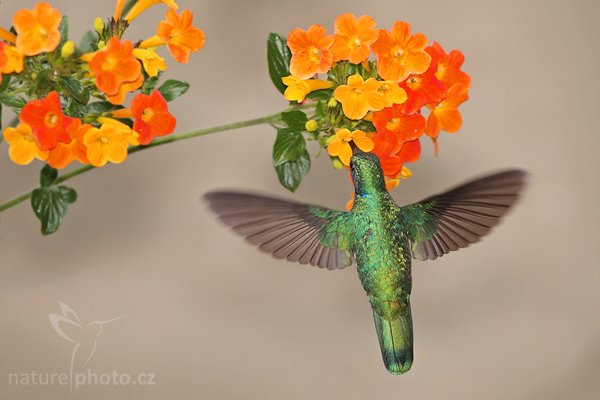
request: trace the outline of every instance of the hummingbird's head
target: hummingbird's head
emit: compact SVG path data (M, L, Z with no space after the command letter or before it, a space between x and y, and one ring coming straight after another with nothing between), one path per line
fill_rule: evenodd
M355 147L353 150L353 156L351 157L350 166L355 188L355 195L361 195L379 192L386 191L384 178L379 159L374 153L366 153Z

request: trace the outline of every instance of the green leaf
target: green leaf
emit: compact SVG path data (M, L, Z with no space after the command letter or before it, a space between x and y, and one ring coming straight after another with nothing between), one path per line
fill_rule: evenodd
M53 233L59 228L67 211L68 205L76 201L77 195L74 189L63 186L53 186L43 187L34 190L32 194L31 203L34 213L41 222L41 232L45 235Z
M60 41L57 47L59 53L61 49L63 44L68 40L69 32L69 23L68 18L67 16L63 16L60 23L59 28L60 37L61 37Z
M36 189L32 192L31 203L32 208L35 214L42 224L41 230L44 235L53 233L58 229L63 220L67 210L68 205L76 201L77 195L74 189L64 186L56 186L55 183L58 176L58 171L47 164L41 171L40 176L40 187Z
M322 90L317 90L310 93L306 96L307 98L316 100L329 101L333 95L333 89L320 89Z
M282 78L290 75L289 68L292 55L290 50L287 45L287 39L282 35L274 33L271 33L268 38L267 43L267 55L269 75L276 88L283 94L287 86L282 82Z
M79 50L84 53L86 53L91 52L95 50L94 46L97 45L98 37L97 33L93 31L90 30L85 33L82 38L79 45Z
M299 110L295 110L291 111L282 112L282 121L285 122L290 129L296 131L302 131L306 130L305 125L308 119L305 113Z
M46 164L43 168L40 173L40 185L43 187L47 187L52 185L56 180L58 176L58 172L57 169L52 168L50 165Z
M277 131L277 136L273 148L273 152L272 154L274 167L290 161L295 161L305 153L306 149L306 144L303 135L299 132L284 128Z
M0 85L0 93L4 93L8 87L10 83L12 76L10 75L3 75L2 77L2 81Z
M0 97L0 103L1 103L6 106L12 108L16 110L20 110L24 107L27 102L27 100L20 96L14 95L1 94Z
M86 106L75 99L71 97L70 97L67 102L66 110L66 114L71 117L80 118L84 118L86 115L87 108Z
M310 157L306 149L301 156L294 161L289 161L275 166L276 173L280 182L284 187L293 192L297 189L305 175L307 174L310 169Z
M90 94L88 89L84 87L82 83L77 79L67 76L63 76L58 79L59 83L66 92L75 99L82 104L86 105L90 98Z
M158 89L164 97L167 102L171 101L185 93L189 89L190 85L188 83L176 80L169 79L162 85Z
M87 113L92 114L101 114L112 110L116 108L114 105L108 102L102 101L96 101L98 102L94 102L87 105Z
M150 95L156 86L159 80L159 75L158 75L154 77L150 77L145 80L141 88L141 92L146 95Z
M319 125L321 125L325 122L325 118L327 114L327 107L324 101L319 101L316 106L315 109L315 115Z

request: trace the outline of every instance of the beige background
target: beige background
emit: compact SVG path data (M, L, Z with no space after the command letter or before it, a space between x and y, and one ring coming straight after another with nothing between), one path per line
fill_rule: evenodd
M436 159L428 142L412 178L393 193L399 203L412 202L474 176L503 167L518 166L531 171L531 183L522 202L494 234L473 247L429 263L415 262L413 300L416 362L408 375L389 376L382 364L368 304L354 270L329 272L279 261L259 253L217 223L199 199L206 191L221 187L247 188L341 208L351 189L346 175L331 168L325 156L313 160L313 169L296 194L289 195L279 186L269 160L275 131L265 125L179 143L133 155L125 164L97 170L70 182L80 194L59 233L43 238L29 206L25 204L0 215L0 399L133 398L362 399L366 398L445 399L597 399L600 394L600 276L598 261L598 157L600 126L598 115L599 8L596 0L316 1L179 1L195 13L196 23L206 31L208 45L185 66L172 65L168 75L190 81L192 90L172 105L180 132L273 113L286 105L267 79L264 42L269 31L285 32L319 22L331 30L335 16L346 11L374 16L380 27L389 28L395 19L405 20L448 49L460 48L467 57L465 68L473 78L471 100L463 107L464 127L458 135L442 137L440 157ZM105 326L89 368L94 372L155 373L157 384L151 387L86 387L71 393L63 386L8 386L8 373L65 372L73 346L55 333L47 315L59 312L59 301L69 304L84 322L127 316ZM0 147L1 201L24 191L36 183L40 164L24 168L9 163L4 143ZM113 1L51 1L72 19L74 35L80 36L92 23L95 16L112 14ZM129 39L149 37L163 6L137 20ZM34 5L33 0L1 2L0 22L7 27L16 8Z

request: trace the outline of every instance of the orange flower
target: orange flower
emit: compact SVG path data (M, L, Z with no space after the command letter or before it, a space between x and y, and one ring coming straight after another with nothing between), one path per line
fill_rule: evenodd
M407 141L411 141L419 138L424 133L426 122L425 118L420 114L407 115L403 113L401 105L394 105L394 106L386 108L373 114L373 123L378 133L391 135L397 139L399 144Z
M342 60L347 60L352 63L358 64L368 59L371 51L370 47L377 39L379 35L379 31L375 28L376 23L370 16L364 15L357 19L352 13L347 13L337 17L335 21L335 39L332 50L335 62Z
M431 59L430 55L424 50L427 44L427 38L421 33L411 35L409 23L397 21L393 26L391 32L380 30L378 39L371 47L373 51L378 57L377 66L378 73L383 79L395 81L399 82L405 80L410 74L420 74L426 71L430 65Z
M435 73L436 78L439 80L449 88L458 83L464 87L470 87L470 77L460 69L464 61L464 56L459 50L452 50L448 55L444 50L436 41L431 46L426 49L429 54L438 58L438 62L437 69Z
M5 53L4 52L4 47L6 47L7 46L5 42L0 41L0 71L4 71L5 67L6 68L8 61L8 59ZM2 81L2 77L0 74L0 82Z
M7 30L1 27L0 28L0 39L12 44L15 44L16 42L16 37L14 34Z
M436 155L437 153L437 138L441 130L443 130L449 133L453 133L460 129L462 122L462 118L458 108L461 104L468 100L468 88L457 83L449 89L447 97L437 104L428 106L431 111L427 120L426 133L436 144Z
M171 9L177 10L180 7L176 4L174 0L138 0L131 9L125 19L130 23L138 16L144 11L150 7L159 3L163 3Z
M58 92L52 90L45 99L33 100L26 104L22 110L19 118L21 122L30 126L38 147L44 150L49 150L54 148L60 142L67 143L71 140L66 128L70 122L70 118L64 115L61 108Z
M416 75L411 75L404 81L399 84L406 90L408 97L407 101L403 104L402 111L406 114L414 114L427 104L439 102L446 96L447 90L444 84L437 79L435 75L438 64L437 54L431 52L432 60L429 68L425 73ZM427 49L429 54L429 48Z
M140 144L145 145L149 144L156 136L162 136L170 134L174 131L176 123L175 117L169 113L166 100L158 90L154 90L150 96L143 94L139 94L135 96L131 103L131 109L134 119L133 130L139 134L139 140Z
M109 162L116 163L120 163L124 162L127 156L128 140L127 135L129 134L126 130L127 126L114 121L115 123L108 122L101 125L100 129L96 128L89 128L83 137L83 142L87 149L87 157L90 164L96 167L101 167L105 165Z
M30 126L22 123L15 128L9 127L5 129L3 134L6 141L9 145L9 158L15 163L21 165L27 165L35 158L41 160L45 160L48 156L48 150L41 150L37 145Z
M335 99L342 103L342 108L344 113L348 118L356 120L363 118L369 111L377 111L383 109L387 103L386 98L383 93L379 91L382 82L369 77L365 82L360 74L356 74L348 77L347 85L340 85L335 89L334 94Z
M324 26L318 25L311 25L307 31L300 28L295 29L287 36L287 43L292 55L290 66L290 73L300 79L309 79L317 73L326 73L331 68L333 61L333 55L331 50L334 40L334 35L327 35Z
M282 81L287 87L284 93L284 98L289 101L293 101L302 102L309 93L316 90L331 88L334 84L329 81L313 79L305 80L300 79L292 75L282 78Z
M61 21L61 14L45 2L40 2L35 5L33 10L23 9L16 12L13 19L13 24L17 33L16 44L17 48L24 54L28 56L32 56L45 52L53 51L59 44L61 37L58 29Z
M133 56L133 45L130 41L126 40L122 42L116 37L112 37L105 48L95 53L89 62L90 68L96 80L96 86L108 96L118 99L123 91L121 86L127 83L130 84L138 82L142 76L141 71L141 65L137 59ZM121 102L110 101L114 104L120 104ZM137 89L140 86L136 86L133 90Z
M188 10L183 10L180 16L174 9L169 9L166 14L166 20L159 23L157 30L157 35L145 40L140 44L140 48L144 48L155 47L166 43L168 50L175 60L181 63L188 63L191 52L200 50L204 47L205 41L204 31L192 26L193 18L193 14Z
M116 0L113 16L113 18L116 22L117 21L121 18L122 12L126 2L126 0Z
M420 140L416 140L404 142L399 142L394 136L384 132L377 132L373 137L374 146L373 153L379 157L384 175L390 177L395 178L400 174L405 163L417 161L420 156L421 149Z
M370 152L373 148L374 144L373 141L364 131L358 130L351 132L346 128L337 130L327 148L328 154L333 157L338 157L344 165L349 166L352 155L352 148L349 142L352 142L361 150L365 152Z
M83 164L88 164L89 162L87 158L87 150L83 142L83 138L86 132L93 127L88 124L82 124L80 119L74 117L68 127L67 130L71 139L70 143L58 143L56 147L49 152L46 162L54 168L60 169L65 167L73 161L77 160Z

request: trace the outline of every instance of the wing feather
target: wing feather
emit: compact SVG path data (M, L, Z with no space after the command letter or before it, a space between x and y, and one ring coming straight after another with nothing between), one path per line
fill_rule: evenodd
M521 170L508 170L475 180L438 195L430 197L420 202L402 208L402 215L411 215L415 222L409 223L408 229L412 234L414 257L422 260L435 259L448 253L465 247L478 241L494 227L517 200L520 192L525 183L526 173Z
M293 202L275 198L239 192L212 192L205 195L211 209L218 214L219 219L261 250L269 253L274 257L304 264L310 263L321 268L340 269L352 264L353 260L346 241L340 240L341 233L331 225L339 217L346 217L347 213L317 206Z

